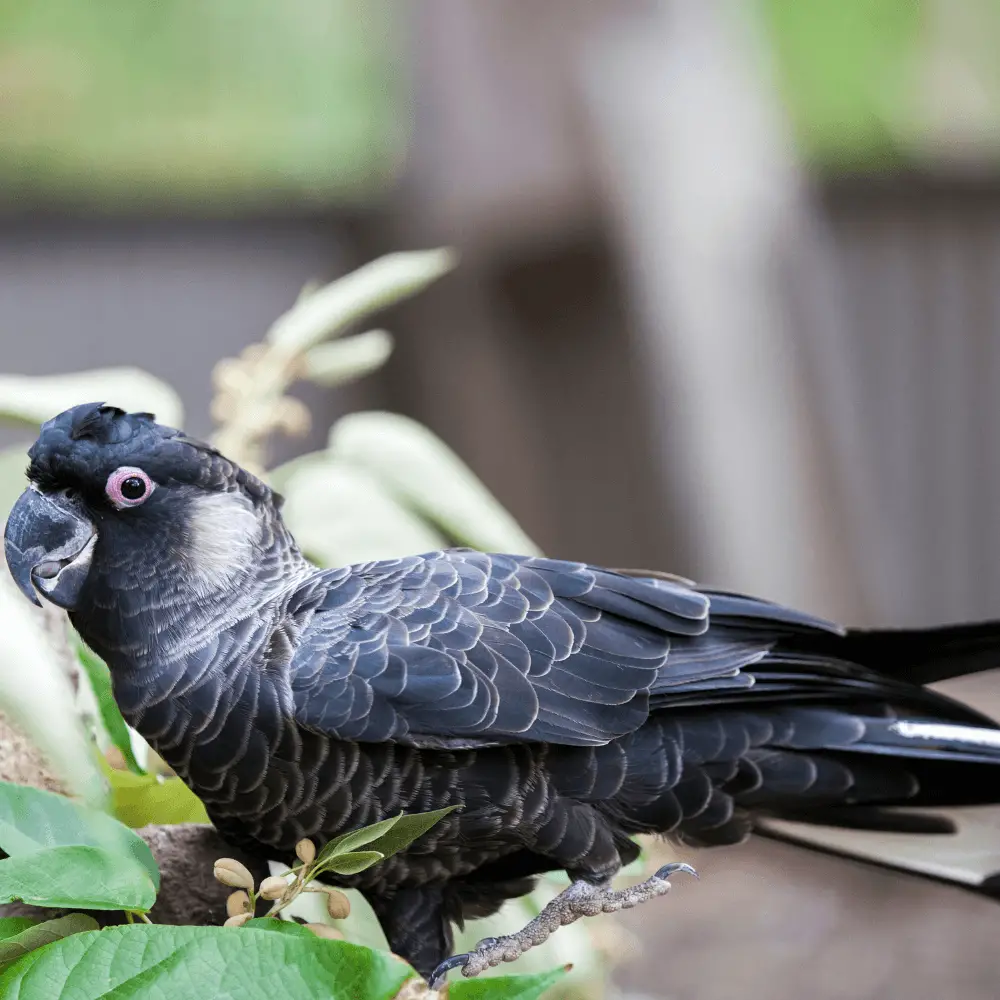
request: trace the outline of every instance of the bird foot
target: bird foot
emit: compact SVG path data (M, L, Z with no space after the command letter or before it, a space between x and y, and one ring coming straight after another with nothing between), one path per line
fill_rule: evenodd
M696 871L687 864L673 863L664 866L642 883L617 891L610 889L609 884L598 885L578 879L545 906L542 912L518 932L500 937L480 940L473 951L448 958L435 969L429 981L431 989L440 989L450 969L461 967L463 976L473 978L489 967L515 960L531 948L542 943L558 928L584 917L630 908L666 893L670 890L669 876L679 871L697 876Z

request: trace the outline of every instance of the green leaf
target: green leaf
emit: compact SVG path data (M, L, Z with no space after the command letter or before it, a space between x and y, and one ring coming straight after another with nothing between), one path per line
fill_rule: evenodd
M178 777L164 777L153 774L138 775L131 772L113 768L108 765L105 770L112 793L112 807L115 817L121 822L134 829L153 824L162 825L186 823L206 824L210 822L204 806L194 793Z
M432 432L417 422L400 415L382 412L364 412L349 415L338 421L331 430L328 449L334 461L369 473L395 499L427 520L453 542L486 551L510 552L527 555L538 553L538 548L473 472Z
M449 985L448 994L450 1000L536 1000L569 971L569 966L534 975L514 976L498 976L483 979L457 980Z
M231 928L149 925L133 925L74 935L25 956L0 976L0 995L6 1000L98 1000L104 998L119 1000L176 1000L180 998L208 997L219 1000L391 1000L414 972L389 954L295 932L277 933L248 925L238 929Z
M392 253L373 261L302 298L273 324L267 336L267 341L286 350L290 354L296 354L341 333L351 324L418 292L451 270L457 261L451 251L443 249Z
M335 342L320 344L310 349L303 358L303 372L306 379L325 387L335 387L360 378L381 367L392 353L393 339L387 331L375 329Z
M39 923L28 920L28 926L15 934L5 935L0 942L0 965L6 965L19 959L29 952L75 933L87 932L98 929L97 921L92 917L79 912Z
M144 869L155 891L159 885L159 872L148 845L132 831L102 811L83 806L63 796L34 788L0 781L0 846L13 860L22 856L35 857L42 849L74 847L97 848L110 855L134 862ZM0 881L0 889L6 889L6 883ZM0 862L0 872L7 862Z
M320 863L330 858L347 853L378 839L388 832L391 828L403 818L403 812L399 815L340 835L327 842L319 853L316 860Z
M303 454L267 471L266 476L267 481L273 488L285 495L288 483L293 475L308 468L316 468L328 463L329 459L325 450Z
M183 409L179 396L168 384L138 368L122 367L51 376L0 375L0 418L35 427L68 408L79 403L104 401L127 410L154 412L161 423L176 427L183 423Z
M311 931L296 921L275 916L256 917L244 924L244 928L272 931L300 936L313 936Z
M370 559L382 559L442 548L447 540L421 517L394 499L370 472L325 459L321 462L300 465L288 477L282 490L286 499L283 516L302 549L322 565L346 565Z
M91 685L103 725L113 745L119 750L131 771L138 775L145 775L145 771L136 759L127 725L113 696L110 672L106 664L80 641L77 641L77 654Z
M35 925L39 922L29 917L9 917L5 918L0 918L0 943L17 936L27 929Z
M364 870L383 860L385 855L377 851L360 851L343 854L328 859L315 871L320 872L330 871L342 875L352 875Z
M399 817L387 832L367 845L370 850L379 852L387 857L402 851L429 830L447 815L458 808L458 806L452 806L424 813L408 814Z
M20 901L39 906L108 910L125 909L146 911L152 907L156 897L156 887L146 867L133 857L93 847L69 846L49 848L0 860L0 902Z
M348 942L384 951L390 951L384 932L368 901L357 890L339 889L349 898L351 913L346 920L333 920L327 912L325 895L321 893L301 893L285 912L291 919L324 924L337 928ZM319 882L326 882L325 878L321 877ZM290 919L282 922L289 923Z
M326 863L335 858L339 860L357 847L368 846L370 851L361 853L379 853L383 858L403 850L447 815L459 806L451 806L442 809L416 814L401 814L362 828L342 834L328 842L319 853L316 863L326 870L332 870L342 874L352 873Z
M95 805L104 805L106 791L94 759L91 741L83 726L68 671L77 666L69 646L53 642L46 630L57 630L65 619L32 606L17 589L5 568L0 573L0 710L37 748L65 787ZM30 683L26 683L26 671L30 671Z

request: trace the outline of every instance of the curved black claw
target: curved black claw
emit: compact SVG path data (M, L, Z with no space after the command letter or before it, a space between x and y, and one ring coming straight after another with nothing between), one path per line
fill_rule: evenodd
M438 990L443 986L449 972L456 967L460 967L464 968L467 965L471 955L467 953L450 957L443 961L436 967L428 981L429 988L432 990Z
M699 877L696 870L686 863L670 863L657 870L653 877L660 879L667 879L673 874L679 871L685 872L697 878Z

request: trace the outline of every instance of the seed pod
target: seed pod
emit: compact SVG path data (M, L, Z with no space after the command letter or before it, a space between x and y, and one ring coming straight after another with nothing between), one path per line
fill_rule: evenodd
M252 919L252 914L248 912L246 913L238 914L234 916L230 916L224 923L223 927L240 927L242 926Z
M316 856L316 848L312 841L308 839L302 839L296 845L295 851L298 859L307 865L312 864Z
M331 918L336 919L344 919L350 915L350 902L347 896L341 892L331 889L327 895L327 910Z
M343 934L337 929L321 923L307 923L304 926L318 937L326 939L337 940L343 940Z
M252 891L254 886L253 878L249 870L237 860L229 858L222 858L215 861L213 873L215 879L223 884L234 888Z
M279 899L284 895L288 888L288 882L283 878L276 876L270 876L262 881L260 888L260 894L264 899L271 900L275 900Z
M227 915L230 917L252 912L249 897L246 892L242 890L238 890L229 895L226 903Z

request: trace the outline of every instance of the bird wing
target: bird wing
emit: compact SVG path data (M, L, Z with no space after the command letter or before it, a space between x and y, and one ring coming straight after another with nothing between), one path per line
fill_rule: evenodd
M598 746L641 727L653 707L745 690L754 681L743 669L764 659L782 636L799 631L838 630L824 622L768 603L730 594L706 594L673 577L638 577L572 562L455 549L317 573L298 590L288 608L298 636L290 674L296 717L301 724L343 739L460 748L516 741Z

